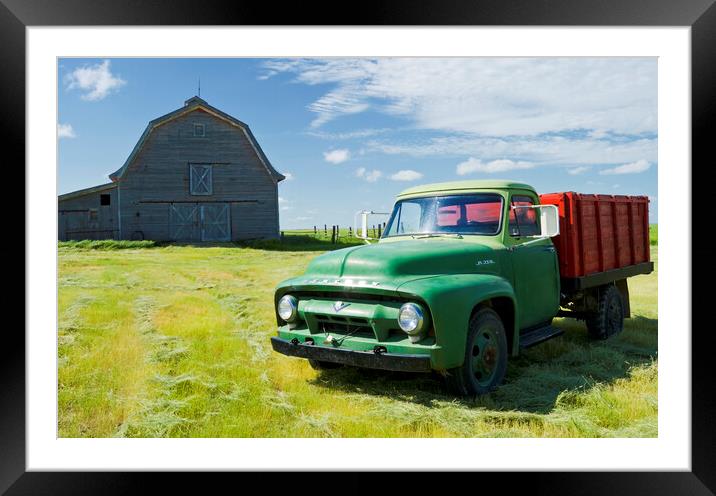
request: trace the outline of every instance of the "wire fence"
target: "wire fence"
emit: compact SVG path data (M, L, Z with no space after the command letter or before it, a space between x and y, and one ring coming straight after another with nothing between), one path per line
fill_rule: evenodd
M282 238L286 236L310 236L325 241L329 241L334 244L345 242L352 242L361 240L354 231L353 227L342 227L339 225L315 225L311 228L299 229L282 230L281 233ZM385 228L385 222L376 224L369 225L367 235L371 238L380 238Z

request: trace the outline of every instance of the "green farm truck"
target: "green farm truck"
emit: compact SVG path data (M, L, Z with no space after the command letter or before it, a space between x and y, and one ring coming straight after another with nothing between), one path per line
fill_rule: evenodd
M312 261L304 274L281 282L274 293L278 334L270 339L274 350L285 355L306 358L314 368L323 369L345 365L388 370L440 373L456 395L484 394L498 387L505 375L508 359L528 347L560 335L562 331L552 325L553 317L564 316L585 320L589 335L603 340L622 331L624 318L630 316L627 278L654 270L649 254L647 196L588 195L571 192L538 195L530 185L509 181L487 180L441 183L410 188L399 195L378 242L368 238L367 219L374 212L358 212L361 226L355 230L367 244L325 253Z

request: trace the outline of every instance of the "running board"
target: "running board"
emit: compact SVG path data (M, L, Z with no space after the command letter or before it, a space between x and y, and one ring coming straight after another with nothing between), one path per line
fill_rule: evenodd
M532 330L524 334L520 335L520 348L526 348L534 346L548 340L563 335L564 331L549 325Z

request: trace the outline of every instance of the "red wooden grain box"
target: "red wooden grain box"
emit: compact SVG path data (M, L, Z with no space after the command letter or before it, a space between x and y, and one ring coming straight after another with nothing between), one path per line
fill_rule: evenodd
M648 217L648 196L638 196L581 194L574 192L540 194L540 203L556 205L559 209L560 223L560 234L553 239L558 255L560 267L561 278L577 278L644 263L650 261L650 247Z

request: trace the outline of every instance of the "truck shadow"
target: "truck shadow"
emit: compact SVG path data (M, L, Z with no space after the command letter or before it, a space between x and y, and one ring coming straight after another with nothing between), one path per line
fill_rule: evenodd
M555 325L565 330L564 335L523 352L516 358L511 359L504 383L497 391L477 398L459 398L449 394L445 389L441 378L437 375L364 370L348 367L323 371L312 381L315 386L351 393L386 397L430 407L449 402L468 408L480 408L496 411L518 411L544 415L554 410L560 394L585 392L594 387L608 385L621 378L628 377L632 368L648 364L657 359L657 320L640 316L625 321L625 329L622 334L606 341L591 341L583 324L563 319L555 319Z

